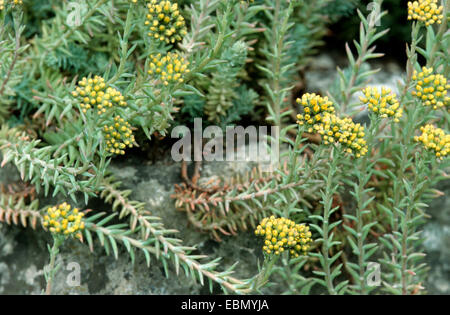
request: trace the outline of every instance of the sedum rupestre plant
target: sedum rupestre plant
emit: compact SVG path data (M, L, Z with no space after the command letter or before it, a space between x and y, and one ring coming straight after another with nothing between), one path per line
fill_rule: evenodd
M0 222L48 231L52 237L46 294L50 294L58 267L55 258L67 238L77 239L96 251L102 248L117 258L126 252L134 263L137 254L143 256L149 266L154 255L167 274L182 273L215 291L215 284L225 293L344 294L368 294L373 293L416 294L427 293L424 283L427 271L421 246L425 237L420 233L428 217L427 208L432 198L439 194L435 186L447 176L450 147L448 83L449 1L415 1L403 4L411 27L411 42L407 44L406 74L396 88L372 86L370 80L379 69L371 69L371 60L384 56L376 50L376 42L389 31L382 27L387 11L357 12L360 19L359 38L345 48L349 65L337 69L336 80L325 96L309 90L301 79L332 22L354 10L355 1L259 0L251 1L229 0L150 0L26 1L0 1L0 139L1 165L14 164L22 180L19 192L0 192ZM232 274L236 265L226 268L217 257L200 256L195 244L186 245L169 223L152 214L151 206L137 199L117 180L109 167L117 157L144 153L148 147L158 145L154 138L169 136L174 126L193 123L194 118L204 118L204 125L225 130L227 125L255 123L279 127L279 136L272 138L281 149L273 172L262 172L260 164L247 174L201 182L201 162L193 161L194 175L189 178L187 161L180 162L181 178L172 195L174 205L185 214L186 224L218 241L250 231L264 239L254 238L261 263L258 272L240 280ZM88 201L102 199L109 211L87 209ZM370 283L379 266L381 281L377 286ZM65 202L55 205L44 202L51 196ZM36 190L36 197L28 198L29 186ZM374 8L383 8L383 0L376 0ZM366 123L358 119L361 113L369 116ZM270 291L271 280L279 291Z

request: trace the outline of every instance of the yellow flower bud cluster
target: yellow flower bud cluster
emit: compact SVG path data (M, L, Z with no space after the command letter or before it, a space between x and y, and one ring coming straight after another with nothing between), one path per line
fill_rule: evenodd
M323 143L327 145L334 143L339 143L344 147L344 151L353 155L358 158L365 155L368 151L366 142L364 138L365 136L364 127L359 124L355 124L351 118L349 117L342 119L333 114L328 114L324 116L322 124L320 125L319 134L321 134Z
M309 248L312 241L311 237L311 233L308 226L301 224L297 224L293 221L285 218L275 218L275 216L271 216L270 218L264 218L257 227L255 231L255 235L262 236L265 238L263 249L264 252L268 254L274 253L275 255L279 255L286 250L291 256L298 257L301 252L305 253Z
M81 233L79 232L85 228L85 224L83 220L84 213L80 212L77 208L72 209L70 205L65 202L57 206L51 207L47 209L47 213L44 217L43 223L44 227L49 228L49 231L54 234L58 234L66 236L74 236L81 239Z
M144 24L149 27L149 31L148 36L167 43L167 44L174 43L177 41L181 41L183 36L187 34L187 30L185 25L185 21L183 17L179 12L177 3L172 4L171 1L150 0L148 4L148 11L147 18Z
M107 151L113 154L117 154L124 155L125 153L124 149L128 147L131 148L135 140L134 136L132 132L131 127L129 123L119 116L115 116L113 125L105 125L102 130L105 138L106 139Z
M447 79L443 75L437 74L433 74L433 68L422 67L422 72L418 73L415 71L412 78L416 82L416 86L414 91L412 91L412 95L413 95L420 99L425 106L431 106L435 109L441 108L448 105L450 103L450 99L447 95L447 91L450 87L447 83Z
M78 82L78 86L75 91L71 92L73 96L79 98L80 102L80 106L85 114L86 111L95 106L99 115L106 112L107 109L117 105L122 107L127 106L124 96L117 90L111 87L107 87L103 77L95 76L93 79L84 77L81 81Z
M304 114L298 114L297 117L298 121L296 122L300 125L305 125L309 127L308 132L312 133L313 131L317 132L320 128L324 114L334 114L335 110L332 102L328 100L328 97L322 97L313 93L306 93L300 98L295 101L303 107Z
M150 56L151 60L148 73L155 76L160 79L163 84L167 86L170 83L180 83L184 82L183 75L185 73L189 73L190 71L188 68L189 62L184 58L177 53L170 52L163 56L160 54Z
M420 142L424 145L427 150L432 150L438 158L442 160L445 157L450 153L450 134L446 134L442 129L435 127L430 124L421 127L422 135L414 137L415 141Z
M324 144L340 143L344 147L347 153L351 153L358 157L365 155L368 151L365 139L364 127L359 124L355 124L351 118L347 118L341 119L335 115L335 109L332 102L326 97L322 97L318 95L308 93L303 95L301 99L297 99L296 102L304 107L304 114L297 115L299 125L305 125L309 127L308 132L316 132L322 135L322 140Z
M443 6L438 6L438 0L419 0L412 2L408 2L408 20L412 20L412 19L420 21L424 23L428 26L435 23L440 24L442 23L443 15Z
M400 106L395 94L393 94L389 88L383 87L381 89L381 93L376 87L367 87L362 91L364 95L360 97L360 101L364 104L368 106L369 111L373 112L382 117L382 118L393 117L395 122L399 122L399 120L402 116L403 110Z
M11 0L8 2L10 2L12 6L17 5L23 4L23 1L21 0ZM3 10L5 7L5 0L0 0L0 10Z

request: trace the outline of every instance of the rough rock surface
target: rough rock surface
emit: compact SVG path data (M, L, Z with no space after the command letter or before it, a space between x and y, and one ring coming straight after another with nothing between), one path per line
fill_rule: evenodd
M344 70L348 62L346 58L340 54L324 53L315 58L314 61L307 70L305 74L305 79L308 91L326 95L328 90L333 86L334 82L338 76L336 69L339 67ZM397 92L397 84L400 79L401 82L403 75L403 70L395 60L378 60L370 64L370 69L382 69L372 76L369 84L375 86L379 86L383 85L389 87L395 92ZM352 101L358 101L357 93Z
M435 294L450 294L450 181L448 180L441 183L437 188L446 194L446 195L434 200L429 209L429 214L433 217L426 225L424 229L424 237L425 239L424 246L426 250L426 261L430 268L426 287L429 292Z

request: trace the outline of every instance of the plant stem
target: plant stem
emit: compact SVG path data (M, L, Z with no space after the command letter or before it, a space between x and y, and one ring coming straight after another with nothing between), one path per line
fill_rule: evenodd
M200 8L200 12L201 12L198 17L195 21L195 24L191 19L191 27L192 35L187 43L181 46L187 53L191 54L197 39L197 36L199 36L201 27L203 22L208 18L207 13L208 15L208 9L210 4L210 0L205 0L204 2L200 1L199 2Z
M275 5L274 20L272 31L274 38L278 38L275 48L275 55L276 57L272 59L272 66L274 73L273 87L272 88L277 96L279 94L280 86L280 70L281 64L282 42L282 36L278 32L277 26L280 13L280 0L276 0ZM275 115L274 120L274 126L281 126L280 111L280 105L277 98L273 105Z
M357 244L359 253L358 257L359 271L359 275L360 293L364 295L366 292L364 277L365 272L364 267L365 269L364 262L364 241L362 237L363 221L363 213L364 209L362 208L364 193L364 187L366 180L359 180L358 191L359 196L358 205L358 209L356 210L357 218L357 233L358 237ZM362 169L366 168L367 160L365 158L362 164Z
M410 48L406 50L407 55L407 59L406 70L407 70L406 79L403 90L401 94L400 100L400 104L403 104L408 91L409 87L411 83L414 70L414 65L417 60L416 48L419 43L419 34L420 26L415 21L412 26L411 39L412 37Z
M410 143L417 124L421 122L421 119L418 123L417 118L424 119L425 115L422 107L415 102L414 101L409 111L406 111L407 119L408 123L402 131L404 136L399 135L401 145L404 149L400 151L401 157L398 167L396 180L399 184L406 180L405 167L408 163L408 158L411 152L412 147ZM406 253L407 255L407 239L409 236L408 224L411 214L411 204L407 204L406 211L401 228L402 235L401 242L401 254L400 258L401 264L401 278L402 294L407 294L406 274L407 260ZM392 257L394 265L397 263L398 251L397 247L395 244L400 227L398 222L399 216L394 208L394 224L392 232L393 244L393 252ZM403 185L398 184L394 186L394 200L393 207L397 207L400 203L405 189ZM417 179L417 173L416 175L415 182ZM396 282L395 277L393 282Z
M43 53L42 52L41 60L44 60L47 55L52 51L57 48L63 43L74 33L77 28L84 24L80 22L80 25L75 27L76 26L73 26L66 32L64 34L59 40L55 42L56 43ZM83 22L90 18L96 11L100 6L104 4L107 0L99 0L83 17Z
M450 10L450 1L446 0L448 1L445 1L443 13L442 13L444 21L442 21L437 34L430 53L430 57L428 61L427 62L427 66L429 67L433 67L437 56L437 52L440 46L443 44L442 39L444 35L448 30L447 18L447 14ZM449 47L445 48L447 50L448 48Z
M332 279L332 274L329 253L329 223L330 213L332 210L333 188L333 184L334 182L333 177L335 173L335 169L337 165L338 159L337 149L333 147L331 154L331 163L328 171L326 188L325 192L324 201L324 206L323 223L322 227L323 233L322 248L321 248L323 259L323 267L325 274L325 278L328 291L332 296L337 294L334 287Z
M0 88L0 96L2 96L4 92L7 83L10 79L12 73L18 59L20 46L20 37L21 33L20 26L21 16L20 19L14 18L13 14L15 33L15 46L13 59L9 67L8 71L2 84Z
M61 238L53 236L53 245L51 249L49 250L50 254L50 263L48 269L46 289L45 294L47 295L51 295L52 284L56 270L55 264L56 260L56 258L59 252L59 248L63 241Z
M357 188L358 202L356 211L357 223L356 229L357 235L358 258L359 272L359 276L360 294L366 294L365 277L365 255L363 233L364 222L363 218L364 206L367 196L365 188L372 174L371 170L367 170L367 167L371 154L367 154L361 158L360 171L358 178L358 184ZM375 117L371 122L368 133L367 144L372 148L375 144L374 139L378 131L380 121L379 117Z
M407 295L407 283L406 279L407 265L407 249L408 227L408 222L410 219L411 212L411 208L412 207L408 206L406 212L402 227L402 244L401 259L402 263L401 268L401 279L402 291L402 295Z
M414 65L417 60L416 48L419 43L419 34L420 26L415 21L412 26L411 39L412 37L410 49L407 49L407 76L403 90L400 99L400 104L404 104L404 99L406 98L409 87L411 82L414 69ZM397 177L399 180L403 180L404 174L404 170L402 165L405 165L407 158L402 150L402 156L400 164L397 170ZM393 214L392 238L396 241L396 233L399 229L398 222L398 213L394 209ZM399 205L401 193L399 189L398 185L394 185L394 189L393 193L394 201L393 206ZM401 139L402 130L394 127L393 132L394 138ZM392 258L394 263L396 262L398 251L397 247L393 245L393 249ZM405 113L409 116L407 108L405 106ZM409 131L406 137L410 137ZM404 144L404 140L400 142ZM403 140L408 138L404 138ZM414 108L415 111L415 105Z
M131 4L127 14L124 31L123 34L124 34L122 39L121 42L120 63L116 73L107 83L107 85L111 85L115 83L120 77L123 74L126 61L129 54L128 51L128 38L130 34L131 26L132 12L132 6Z
M206 66L215 58L216 58L222 47L229 24L229 15L231 14L232 4L233 1L227 1L227 5L221 21L221 31L218 36L218 37L211 54L206 58L197 66L189 74L186 79L187 80L191 78L194 74L202 70Z
M263 267L260 274L255 278L255 282L253 285L254 289L257 290L259 289L266 284L269 278L272 273L272 270L275 264L278 260L280 256L281 255L272 255L267 258L265 258Z
M356 61L352 68L351 76L348 84L342 92L343 96L343 101L340 107L340 112L345 114L351 98L354 92L354 87L356 84L362 65L366 59L368 54L373 52L374 47L370 48L374 30L376 30L376 22L378 18L381 18L381 16L377 17L372 13L369 17L367 30L365 31L365 35L363 40L360 44L361 48L360 52ZM364 25L362 21L360 25L361 33L364 29ZM376 3L381 7L383 1L381 0ZM350 50L348 44L346 44L346 49Z
M409 226L411 218L412 212L414 209L415 200L417 191L416 189L418 182L420 176L426 177L422 174L418 174L416 170L413 185L411 189L408 194L408 204L406 210L405 217L403 218L402 227L401 253L401 281L402 295L408 295L408 289L407 276L411 274L408 273L408 239L410 236Z
M282 11L282 0L275 0L274 15L273 15L271 35L271 40L274 44L271 60L271 70L273 74L268 78L271 80L270 87L266 88L270 90L270 100L266 106L270 106L269 113L274 113L269 117L275 126L281 126L282 122L281 119L282 117L281 112L284 101L284 95L289 88L283 90L282 83L282 77L286 70L283 69L282 64L284 51L286 48L285 44L286 38L286 34L289 28L289 19L292 13L293 5L292 0L289 4L285 11Z
M294 145L291 152L290 151L289 162L289 172L285 181L285 183L288 183L292 181L293 176L297 174L296 172L298 157L299 156L298 151L303 138L302 136L304 131L304 126L299 126Z

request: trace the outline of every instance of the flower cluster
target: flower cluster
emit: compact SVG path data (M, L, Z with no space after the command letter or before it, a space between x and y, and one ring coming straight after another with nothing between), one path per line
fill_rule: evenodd
M442 129L435 127L430 124L421 127L422 135L414 137L416 142L422 142L426 149L432 150L439 159L442 159L448 155L450 151L450 134L446 134Z
M119 116L115 116L113 125L105 125L102 130L105 138L106 139L107 151L113 154L119 154L124 155L125 153L124 149L127 147L132 148L135 141L135 139L129 123Z
M431 106L435 109L441 108L448 105L450 103L450 99L447 95L447 89L449 89L450 85L447 84L447 79L443 75L437 74L433 74L433 68L422 67L422 72L418 73L415 71L412 78L416 83L415 91L412 91L412 94L421 100L425 106Z
M365 155L368 151L366 142L364 138L365 136L364 127L359 124L355 124L351 118L349 117L342 119L333 114L324 115L323 122L319 127L320 128L318 132L322 135L322 140L326 145L334 143L340 143L344 148L346 152L352 154L358 158Z
M72 95L80 99L80 106L84 113L89 109L95 106L99 115L103 113L108 109L116 105L121 106L127 106L124 96L117 90L111 87L106 87L106 83L104 82L104 78L96 75L93 79L84 77L81 81L78 82L78 86L75 91L72 92Z
M23 1L21 0L11 0L9 1L13 6L15 5L19 5L23 3ZM0 0L0 10L3 10L5 7L5 0Z
M365 155L367 152L367 146L364 137L364 128L359 124L355 124L351 118L341 119L335 115L335 109L332 102L326 97L322 97L318 95L308 93L303 95L301 99L297 99L297 103L303 106L304 114L297 115L297 123L302 126L305 125L309 127L308 132L316 132L322 135L322 140L324 144L340 143L344 147L347 153L351 153L358 157Z
M178 4L172 4L171 1L167 1L151 0L148 4L148 10L147 19L144 24L149 27L149 31L148 35L158 40L166 42L167 44L174 43L177 41L181 41L183 36L187 34L187 30L185 25L185 21L178 9Z
M361 102L367 105L369 110L384 118L389 117L394 117L394 122L399 122L399 120L402 116L403 110L400 106L395 94L393 94L389 88L382 87L380 92L377 88L373 87L367 87L362 91L364 95L360 97Z
M182 77L184 73L190 73L188 68L189 62L184 58L177 53L169 52L167 55L163 56L160 54L150 56L151 60L150 65L149 64L150 70L147 72L151 75L154 75L160 79L163 84L167 86L170 83L181 83L185 80Z
M80 231L84 229L85 225L83 221L84 213L80 212L77 208L72 209L70 205L64 202L60 205L48 208L47 213L44 217L43 223L44 227L48 227L51 233L56 234L67 236L74 236L81 239L81 235Z
M412 2L408 2L408 20L412 20L412 19L424 22L426 26L436 23L441 24L443 17L443 6L438 6L437 0L419 0Z
M297 117L298 121L296 122L300 125L306 125L309 127L308 132L318 131L323 119L324 115L329 114L334 114L335 110L332 102L328 100L328 97L322 97L313 93L307 93L302 96L301 100L299 97L296 101L298 104L302 105L304 110L304 114L298 114Z
M257 227L254 234L265 237L265 242L262 250L268 254L275 253L273 254L278 255L286 250L292 255L290 256L298 257L301 252L305 253L309 248L312 241L311 237L311 233L308 226L294 223L294 221L284 218L276 218L273 215L269 218L264 218Z

